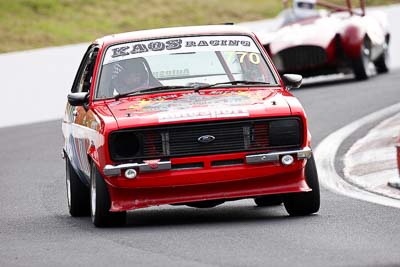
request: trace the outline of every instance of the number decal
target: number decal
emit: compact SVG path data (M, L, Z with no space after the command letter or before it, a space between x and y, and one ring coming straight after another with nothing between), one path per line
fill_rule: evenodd
M260 58L258 54L254 53L249 53L249 56L248 56L251 63L258 65L260 62Z
M240 58L240 60L239 60L241 64L245 61L244 60L245 56L249 53L245 52L236 52L237 55L241 55Z
M243 52L237 51L239 52L230 52L226 53L227 55L227 61L231 63L235 62L236 57L234 56L238 56L240 64L243 64L246 57L247 57L249 61L253 64L257 65L260 64L260 57L257 53L251 52Z

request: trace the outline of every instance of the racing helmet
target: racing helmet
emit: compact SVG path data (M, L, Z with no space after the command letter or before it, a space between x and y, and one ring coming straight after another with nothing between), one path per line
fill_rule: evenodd
M126 60L115 63L113 67L112 80L114 80L115 88L119 93L129 92L135 89L149 86L150 75L146 65L143 58L133 58L135 59Z
M316 16L318 15L318 11L316 8L316 0L293 0L293 11L296 17L299 18L304 18Z

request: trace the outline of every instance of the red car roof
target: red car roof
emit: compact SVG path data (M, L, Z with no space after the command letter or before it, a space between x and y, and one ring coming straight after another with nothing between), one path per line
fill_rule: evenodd
M209 25L207 26L198 26L176 27L145 30L114 34L102 37L96 40L95 43L102 44L107 46L113 44L139 40L152 39L174 37L180 36L215 35L221 34L222 35L232 34L233 35L252 35L252 32L245 28L239 26L229 25Z

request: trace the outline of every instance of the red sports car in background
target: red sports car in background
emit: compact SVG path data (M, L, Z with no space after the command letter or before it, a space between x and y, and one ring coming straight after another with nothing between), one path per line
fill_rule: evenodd
M317 0L293 0L293 7L282 12L283 22L276 32L257 34L262 43L271 57L279 73L298 73L305 77L337 73L353 73L358 80L366 79L373 73L375 68L377 73L384 73L388 71L388 47L390 39L390 34L388 30L386 14L377 12L365 13L365 1L360 1L360 9L353 9L350 0L346 1L347 6L341 6ZM318 5L328 9L317 9Z
M93 222L97 227L123 223L128 210L163 204L186 205L194 207L212 207L227 201L249 198L253 198L258 206L284 203L286 209L290 215L305 215L317 212L320 204L318 177L311 147L311 136L307 126L307 119L301 104L286 88L300 86L302 78L299 74L279 76L254 34L243 28L235 26L202 26L150 30L119 34L103 37L90 45L82 61L69 96L62 128L65 140L63 149L66 166L66 180L69 212L73 216L91 215Z

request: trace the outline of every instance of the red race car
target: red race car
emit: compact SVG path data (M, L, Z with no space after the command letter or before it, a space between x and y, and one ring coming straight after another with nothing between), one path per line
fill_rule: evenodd
M293 8L287 9L281 14L282 24L276 32L258 34L262 43L271 57L279 73L298 73L305 77L338 73L354 73L356 79L367 79L373 72L382 73L388 72L388 49L390 38L386 15L376 11L365 14L365 0L360 1L360 9L354 10L351 4L351 0L346 1L347 6L341 6L318 0L293 0ZM318 5L328 9L316 9Z
M282 80L255 35L244 28L228 25L160 29L118 34L104 37L90 45L81 63L70 93L62 126L65 143L63 150L66 166L66 180L69 211L72 216L90 215L95 226L105 226L123 223L128 210L163 204L186 205L194 207L213 207L226 201L253 198L258 206L284 203L286 209L290 215L305 215L317 212L320 205L318 178L311 148L311 136L307 127L307 120L301 104L286 88L300 86L302 79L301 75L283 75Z

